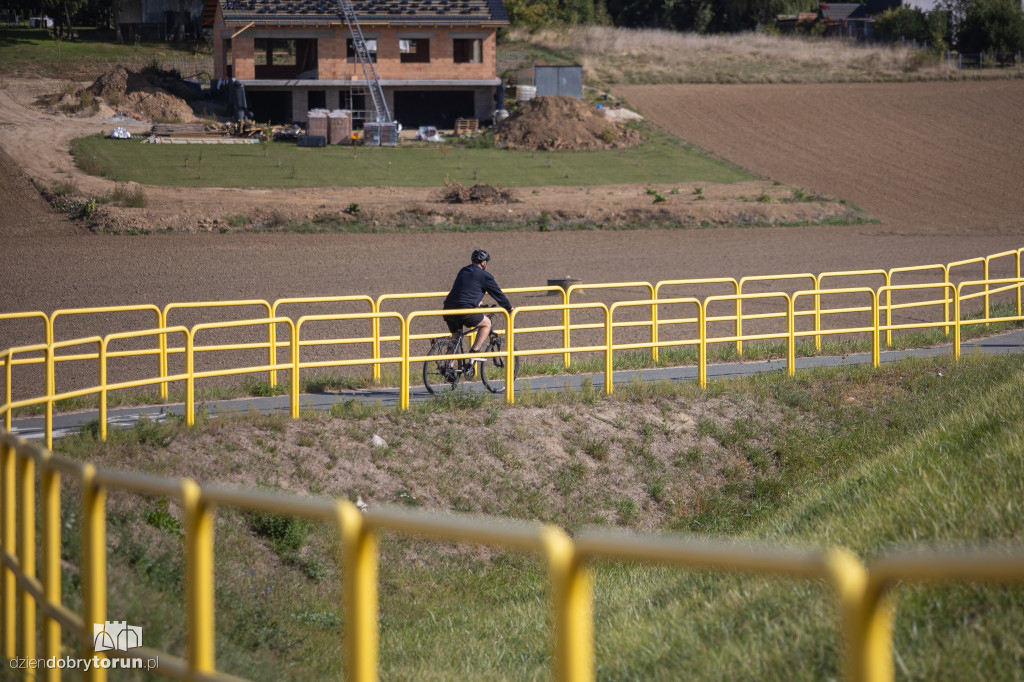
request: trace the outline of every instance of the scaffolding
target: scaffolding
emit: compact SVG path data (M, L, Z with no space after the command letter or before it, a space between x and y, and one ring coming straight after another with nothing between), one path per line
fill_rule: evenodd
M392 123L391 117L375 67L367 49L366 43L350 0L339 0L340 9L350 32L357 61L360 63L373 106L376 123Z

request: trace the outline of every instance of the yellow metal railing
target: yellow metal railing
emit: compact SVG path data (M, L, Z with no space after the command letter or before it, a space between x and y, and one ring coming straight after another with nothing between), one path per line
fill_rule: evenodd
M106 437L107 400L111 391L176 382L184 384L185 423L194 424L197 380L285 370L289 375L290 416L298 417L302 370L312 368L399 365L399 408L410 406L412 364L429 361L415 349L414 342L438 335L417 329L413 323L422 318L440 318L446 311L434 309L409 312L375 312L304 316L295 321L286 316L202 323L191 327L164 327L12 348L0 352L0 363L5 368L2 413L4 427L10 431L14 410L43 405L47 447L51 446L54 403L88 395L97 395L101 439ZM569 303L516 307L511 315L501 308L474 309L504 316L506 345L500 353L487 353L487 357L502 355L506 360L505 400L514 402L514 358L575 353L602 353L605 393L613 393L612 364L616 351L691 346L697 349L698 382L706 387L709 345L746 341L776 341L785 345L787 372L794 374L797 339L814 336L818 346L823 335L868 335L872 342L872 365L880 364L880 335L916 329L951 328L954 357L960 357L962 325L1024 320L1020 314L994 318L989 310L979 320L961 320L961 302L1020 292L1024 285L1022 277L964 282L886 285L878 288L808 289L789 294L784 292L745 293L710 296L702 301L690 297L616 302L609 306L601 302ZM168 354L183 354L184 370L170 376L163 364L158 374L111 382L108 367L110 359L146 356L154 351L119 351L118 344L155 337ZM522 344L524 334L562 331L561 326L527 326L523 321L545 314L590 310L600 315L601 322L573 323L570 328L602 332L600 339L586 345ZM55 377L60 361L96 362L96 385L57 392ZM20 360L27 355L43 365L44 375L39 390L21 387L32 396L12 399L14 369L29 364ZM669 328L688 325L697 327L695 336L659 341L656 333L644 340L618 341L614 332L647 326ZM763 331L713 336L713 325L738 323L735 305L757 301L762 311L746 316L761 321ZM372 323L378 338L357 335L334 338L311 337L303 332L313 324ZM197 356L269 348L266 364L223 360L210 369L197 369ZM265 329L273 342L198 343L214 331ZM912 306L941 307L943 313L934 320L891 323L891 310ZM303 352L319 348L347 348L355 345L371 347L371 352L330 359L304 359ZM658 308L694 306L693 317L658 318ZM854 325L822 327L821 320L842 315L856 315L860 321ZM636 308L649 308L657 324L618 317ZM379 340L398 340L397 354L382 356ZM379 335L381 320L392 320L399 330L396 336ZM928 299L914 303L891 303L893 297L916 293ZM814 323L811 329L798 329L798 319L813 313ZM67 348L92 345L95 351L60 354ZM797 310L798 301L813 299L813 311ZM844 297L864 297L864 303L852 306L843 304ZM182 346L167 346L167 338L179 336L185 340ZM278 327L286 328L285 340L278 339ZM284 360L278 358L281 349L288 351ZM882 300L891 301L883 314Z
M60 657L62 630L77 638L82 657L103 657L93 650L92 624L107 621L106 497L111 489L172 499L183 508L187 648L184 658L143 646L123 655L160 659L155 674L179 680L237 680L216 670L213 526L217 507L257 510L317 520L334 528L340 539L341 596L346 680L373 682L379 678L378 562L380 533L393 532L455 542L467 542L536 554L545 561L550 586L552 679L583 682L594 679L594 596L589 562L598 559L668 565L692 570L742 572L776 579L822 581L833 589L843 638L845 679L855 682L888 682L894 678L891 591L898 585L941 581L1007 583L1024 583L1024 554L962 553L890 554L865 565L843 548L805 551L667 535L585 530L573 539L557 526L384 507L363 513L347 500L328 500L195 484L192 480L114 471L67 459L5 433L0 438L0 643L5 659ZM82 588L81 614L72 612L61 603L61 480L80 490L82 551L78 567ZM107 670L99 665L85 673L85 680L107 680ZM55 667L41 670L46 680L60 680L62 671Z
M900 284L909 276L926 276L932 272L938 276L937 282L950 283L952 274L968 268L980 268L983 277L975 281L989 280L993 267L1012 268L1013 278L1021 278L1021 259L1024 248L945 264L934 264L895 268L833 272L751 276L738 280L730 278L705 278L664 280L653 284L646 282L627 282L572 285L567 290L557 286L507 288L508 294L539 293L559 294L563 305L571 302L572 293L602 294L624 289L646 290L646 301L659 300L663 287L684 287L731 286L733 295L744 294L743 287L756 282L811 282L810 290L826 291L825 282L834 278L882 277L883 286ZM95 318L112 315L119 320L130 314L153 312L157 328L170 327L172 319L188 308L206 317L211 312L220 316L225 310L252 307L260 308L268 319L280 317L279 309L301 304L306 306L349 303L367 304L369 313L384 312L384 306L400 300L423 301L442 298L446 292L384 294L376 299L365 295L293 298L279 299L273 303L263 300L252 300L170 303L161 310L151 305L115 306L56 310L48 316L44 312L0 313L0 322L29 318L43 321L43 334L33 345L54 343L59 318L72 316ZM949 320L952 302L949 298L926 301L892 302L894 290L885 290L878 307L885 314L886 345L892 344L893 313L946 304L945 320ZM562 308L562 324L529 329L518 329L519 333L548 331L562 333L562 348L572 348L571 335L574 330L601 329L602 323L573 324L570 319L570 308ZM120 357L155 355L159 357L160 376L167 376L168 356L185 353L184 347L167 348L166 336L158 336L157 347L118 351ZM652 305L648 321L615 321L616 327L647 327L650 343L648 347L656 361L660 347L659 307ZM371 326L370 336L337 340L347 344L369 343L372 358L380 357L382 343L400 341L399 335L381 337L378 318L368 318ZM717 323L728 321L734 323L737 354L743 354L743 322L763 319L760 314L746 315L742 309L742 299L735 299L733 316L716 316ZM268 357L267 365L273 367L276 350L288 344L274 338L274 325L267 325L267 342L232 345L236 349L265 349ZM17 366L43 364L43 357L23 351L18 358L0 354L0 366L8 376ZM819 310L819 297L814 297L812 311L795 309L796 317L814 316L814 330L819 330L826 311ZM57 364L78 360L97 359L94 353L80 353L75 355L57 355L52 359ZM992 292L987 286L980 296L984 316L989 315ZM1022 315L1022 287L1015 286L1017 316ZM381 363L371 363L372 379L379 381ZM168 382L159 382L161 398L168 398ZM276 369L269 369L268 380L272 386L277 382ZM569 367L571 351L562 352L564 366ZM815 345L820 348L821 335L815 335ZM946 323L944 330L949 335L952 326Z

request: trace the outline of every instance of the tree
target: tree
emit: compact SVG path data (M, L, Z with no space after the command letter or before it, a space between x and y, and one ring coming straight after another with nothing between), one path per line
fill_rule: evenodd
M1024 49L1024 16L1017 0L975 0L967 9L958 37L958 45L963 52L982 52L1011 53Z

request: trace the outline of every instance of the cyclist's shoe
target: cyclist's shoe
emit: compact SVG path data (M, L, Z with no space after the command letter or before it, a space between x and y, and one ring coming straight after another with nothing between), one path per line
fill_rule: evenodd
M470 379L474 378L476 374L478 365L481 365L486 362L487 358L472 357L467 364L466 373L466 377ZM470 353L478 353L482 351L472 351L471 349Z

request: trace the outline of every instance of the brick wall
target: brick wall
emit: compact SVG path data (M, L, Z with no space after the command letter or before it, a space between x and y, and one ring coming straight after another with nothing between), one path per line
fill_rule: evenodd
M468 28L403 27L399 29L388 27L364 27L364 34L377 36L377 60L375 67L380 78L385 80L404 79L427 80L473 80L496 78L496 41L494 29ZM347 57L348 30L336 28L334 39L321 39L317 41L318 75L319 80L363 80L362 68L355 60L349 61ZM244 80L255 79L254 52L254 40L243 32L232 41L233 77ZM451 34L484 34L482 49L482 63L455 63L453 59L453 45ZM399 45L401 36L413 35L419 38L429 37L430 61L425 63L402 63ZM224 26L220 23L214 33L216 77L224 77L224 41L220 35Z

